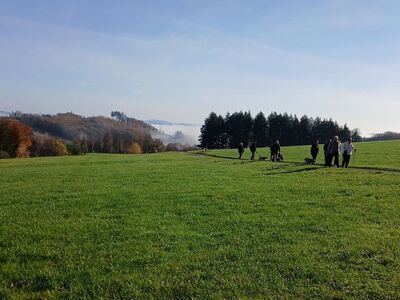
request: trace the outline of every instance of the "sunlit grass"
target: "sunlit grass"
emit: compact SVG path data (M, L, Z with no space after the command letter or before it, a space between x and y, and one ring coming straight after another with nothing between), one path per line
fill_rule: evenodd
M43 158L0 161L0 298L192 298L290 297L295 298L400 298L400 196L399 175L395 173L349 169L331 169L286 163L254 162L208 157L192 154L167 153L150 155L89 155L78 157ZM288 160L304 159L303 148L284 149ZM371 153L366 162L372 160L375 147L364 148L360 143L357 164L362 162L363 153ZM371 164L386 166L386 162L377 158Z

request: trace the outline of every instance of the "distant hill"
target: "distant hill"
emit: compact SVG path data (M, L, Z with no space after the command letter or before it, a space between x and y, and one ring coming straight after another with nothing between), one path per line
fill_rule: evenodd
M170 135L165 134L147 123L127 116L123 112L113 111L110 118L102 116L90 117L81 116L71 112L52 115L48 114L30 114L15 112L5 116L0 116L0 158L14 157L47 156L71 154L75 155L93 152L100 153L150 153L166 151L180 151L191 149L195 142L188 144L189 138L180 132ZM19 141L27 141L23 143Z
M30 114L17 112L11 114L11 117L20 121L31 127L33 131L42 134L47 134L53 137L61 139L67 142L82 140L87 140L93 143L98 142L105 143L104 141L109 139L118 140L122 142L137 142L144 145L145 140L154 139L161 139L165 144L172 143L177 143L195 145L195 140L179 131L174 134L166 134L146 122L131 117L127 117L125 114L118 112L113 112L114 117L110 118L105 116L87 117L78 115L71 112L52 115L48 114Z
M388 132L381 133L375 134L371 137L362 139L365 141L376 141L395 140L400 140L400 133L388 131Z
M157 129L142 121L132 118L127 118L126 121L119 121L104 116L90 117L85 117L70 112L68 113L61 113L54 115L26 114L21 113L13 114L12 117L21 121L32 128L35 132L44 133L68 141L75 140L88 139L93 141L102 139L108 135L128 138L134 140L140 140L158 132Z
M173 126L171 125L180 126L200 126L196 124L186 123L172 122L163 120L153 119L149 119L151 120L146 120L145 122L151 125L168 125Z
M0 111L0 117L6 117L10 116L10 113L5 111Z

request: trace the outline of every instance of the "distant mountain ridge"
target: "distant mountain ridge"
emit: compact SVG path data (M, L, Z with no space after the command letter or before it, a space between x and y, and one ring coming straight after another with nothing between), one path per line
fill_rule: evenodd
M88 117L81 116L70 112L66 113L60 113L55 115L39 114L27 114L21 113L13 114L11 117L19 120L31 127L35 131L48 134L64 140L87 139L94 140L103 139L105 135L116 135L141 139L154 133L158 132L158 130L152 126L140 120L129 118L124 122L115 120L104 116Z
M10 113L5 111L0 111L0 117L5 117L10 116Z
M183 126L199 126L201 125L190 123L186 123L172 122L164 120L152 119L148 120L145 121L145 122L151 125L160 125Z
M395 140L400 140L400 132L394 132L389 131L382 133L374 134L370 137L366 138L364 138L364 141L376 141Z

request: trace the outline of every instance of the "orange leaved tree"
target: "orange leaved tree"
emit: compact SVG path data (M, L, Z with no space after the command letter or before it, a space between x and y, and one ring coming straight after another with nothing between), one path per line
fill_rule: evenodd
M141 147L137 142L133 142L135 143L132 143L131 149L131 153L134 154L141 154L142 152Z
M31 148L33 135L32 128L17 120L13 119L0 119L0 151L4 151L11 157L29 157L30 153L29 150L30 146Z

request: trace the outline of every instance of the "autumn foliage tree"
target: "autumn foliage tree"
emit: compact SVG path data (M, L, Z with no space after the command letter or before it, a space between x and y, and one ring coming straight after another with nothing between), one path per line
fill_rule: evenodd
M131 148L131 153L134 154L141 154L142 152L142 150L140 146L137 142L133 142L135 143L132 143Z
M7 153L11 157L29 157L30 154L29 149L32 145L33 133L32 128L17 120L13 119L0 119L0 151Z
M40 156L61 156L68 155L67 147L63 141L52 137L46 134L34 133L33 143L31 147L31 156L37 157Z

